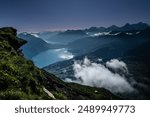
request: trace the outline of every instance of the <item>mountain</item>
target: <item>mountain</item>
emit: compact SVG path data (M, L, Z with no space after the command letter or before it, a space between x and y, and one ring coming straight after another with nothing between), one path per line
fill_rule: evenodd
M66 30L68 31L61 32L56 35L51 37L52 38L47 39L47 41L53 42L61 44L67 44L73 41L83 38L88 36L84 31L80 30Z
M121 51L127 50L131 48L133 48L139 44L142 44L144 41L145 40L149 39L150 33L150 28L148 27L144 29L139 31L135 30L127 31L112 31L108 33L97 33L94 35L80 39L81 40L76 40L70 43L68 43L66 47L70 50L69 51L76 55L81 55L87 53L89 53L102 48L106 48L108 45L109 49L111 45L111 48L115 48L116 44L117 45L119 50L116 49L116 53L117 51L122 52L120 51L121 47L123 50ZM136 38L136 42L135 40Z
M96 33L100 32L104 32L108 29L104 27L92 27L88 29L85 29L85 32Z
M61 32L59 31L52 31L54 32L50 31L46 31L42 32L36 33L39 37L39 38L43 39L48 42L49 39L54 36L58 34L59 33Z
M0 81L0 99L6 99L4 100L11 99L42 99L119 99L119 98L115 96L109 91L103 88L94 88L87 86L83 86L78 84L72 83L66 83L57 78L56 76L34 66L33 62L26 59L22 54L20 49L19 48L26 43L28 42L24 40L17 37L17 33L16 29L9 27L5 27L7 28L0 28Z
M94 37L89 37L83 38L79 40L74 41L70 43L67 44L69 45L65 46L70 49L67 49L75 55L80 55L91 52L97 49L102 46L105 46L103 45L113 42L114 40L115 42L114 37L109 38L104 36L100 37L102 36L98 36Z
M109 31L115 31L119 30L119 27L118 27L114 25L111 26L106 29Z
M34 55L35 56L39 53L47 50L51 48L51 45L47 43L41 39L30 34L26 33L22 33L17 36L27 41L27 44L24 45L20 48L22 49L24 54L26 55L24 56L31 59Z
M149 27L145 29L141 31L140 31L138 35L143 37L146 38L150 38L150 27Z
M116 31L127 31L125 32L130 31L136 30L137 31L143 30L149 27L149 25L145 23L141 22L138 23L134 24L130 24L128 23L121 27L120 27L113 25L107 28L103 27L92 27L88 29L85 29L86 32L91 33L105 32Z
M120 30L123 31L138 30L143 30L148 27L149 27L149 25L145 23L140 22L136 24L130 24L128 23L126 24L122 27L120 27Z

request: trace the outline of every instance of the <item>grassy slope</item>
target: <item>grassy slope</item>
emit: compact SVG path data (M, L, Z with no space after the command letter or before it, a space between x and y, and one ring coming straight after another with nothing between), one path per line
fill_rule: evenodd
M0 31L0 99L53 99L47 95L43 90L43 87L45 87L54 95L56 99L119 99L110 92L102 88L94 88L77 84L66 83L62 81L56 77L52 74L50 74L43 70L39 69L33 65L32 61L30 61L25 59L19 49L22 45L26 43L27 42L23 40L16 37L16 30L12 28L1 28Z

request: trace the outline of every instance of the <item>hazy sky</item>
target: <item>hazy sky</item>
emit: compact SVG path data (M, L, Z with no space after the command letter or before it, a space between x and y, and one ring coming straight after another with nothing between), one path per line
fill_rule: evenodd
M0 0L0 27L7 26L12 26L16 28L20 31L36 31L49 30L66 29L70 29L87 28L93 26L109 26L113 24L120 26L123 25L128 22L131 23L136 23L142 21L150 24L150 0Z

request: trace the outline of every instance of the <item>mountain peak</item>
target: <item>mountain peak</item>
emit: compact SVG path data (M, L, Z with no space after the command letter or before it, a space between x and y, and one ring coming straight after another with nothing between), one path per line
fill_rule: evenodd
M120 27L115 26L117 25L113 25L109 27L106 29L113 31L118 29Z
M123 27L127 27L132 25L130 23L126 23Z

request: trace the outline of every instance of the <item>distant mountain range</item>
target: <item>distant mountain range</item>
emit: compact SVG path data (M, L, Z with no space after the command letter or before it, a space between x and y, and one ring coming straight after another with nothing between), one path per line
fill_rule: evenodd
M150 24L142 23L144 22L140 22L136 24L130 24L128 23L121 27L119 27L115 25L113 25L107 28L103 27L92 27L88 29L85 29L86 32L101 32L116 31L127 31L138 30L136 31L142 30L150 26L148 25Z
M131 35L137 33L138 33L142 30L143 30L150 26L149 25L145 23L140 22L136 24L130 24L128 23L121 27L120 27L113 25L107 28L103 27L92 27L88 29L80 30L73 30L61 31L57 31L51 32L53 31L48 31L36 33L30 33L24 32L26 33L20 33L18 36L28 41L28 44L24 45L22 48L25 54L28 58L30 58L41 52L51 48L58 48L68 45L69 48L75 46L78 41L80 45L80 40L83 41L86 39L86 41L87 41L93 38L91 37L110 35L114 36L117 35L124 36ZM83 46L79 46L80 49ZM94 43L96 42L92 42L90 43ZM90 45L89 48L91 48ZM84 42L87 43L89 42ZM30 54L29 52L30 50ZM103 42L104 44L104 41ZM37 45L39 46L36 46Z
M108 45L109 49L111 44L112 48L114 48L117 43L118 48L122 48L125 44L127 47L122 49L127 50L131 48L133 48L139 44L137 43L141 44L141 41L146 40L144 39L149 38L149 25L145 23L140 22L136 24L130 24L128 23L121 27L120 27L113 25L107 28L101 27L92 27L88 29L82 30L69 30L61 32L59 31L50 32L46 31L47 32L31 33L20 33L18 36L28 41L28 43L21 47L26 57L30 59L40 53L50 49L65 48L66 48L76 56L77 56L92 52L97 51L102 48L106 48ZM111 57L112 55L121 56L122 52L120 51L116 54L110 54L107 56ZM136 40L137 41L133 41L131 40Z
M52 43L67 44L69 43L76 40L87 37L90 35L92 35L96 33L109 32L131 32L135 31L137 32L146 28L150 26L150 25L142 22L140 22L136 24L130 24L128 23L121 27L119 27L115 25L113 25L107 28L103 27L92 27L88 29L78 30L74 30L58 31L48 31L36 33L31 33L32 35L40 38L43 39L48 42L50 43L54 42ZM30 34L29 32L28 34Z
M23 50L23 52L27 58L31 58L34 56L35 56L40 53L49 49L66 48L70 51L76 56L95 51L96 50L103 46L113 43L118 42L117 38L121 39L119 38L123 39L123 38L127 39L144 38L149 37L149 25L145 23L140 22L136 24L130 24L128 23L121 27L120 27L113 25L107 28L103 27L92 27L88 29L80 30L74 30L60 31L48 32L48 31L36 33L20 33L18 36L28 41L29 42L22 47L21 47Z
M66 30L68 31L58 33L57 35L53 36L48 39L49 40L53 42L55 42L61 44L67 44L76 40L87 37L89 36L84 32L86 31L78 30Z

